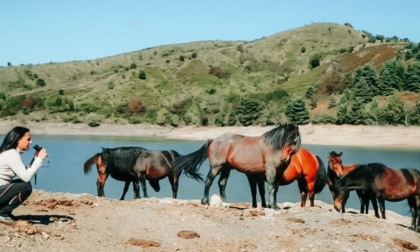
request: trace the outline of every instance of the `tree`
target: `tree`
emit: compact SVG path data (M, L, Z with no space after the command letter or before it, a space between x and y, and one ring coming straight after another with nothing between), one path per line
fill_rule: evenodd
M408 124L411 125L419 125L420 127L420 102L418 101L417 101L414 107L409 111L408 112Z
M307 90L305 94L305 97L309 99L311 99L313 97L315 90L316 89L312 86L310 86Z
M353 89L354 93L354 97L359 99L361 103L369 103L372 99L372 92L365 80L366 79L362 78L354 85Z
M379 95L383 95L387 96L392 94L393 93L392 84L392 75L388 69L385 68L380 71L380 75L378 79L378 91Z
M404 124L405 120L405 117L404 104L397 96L393 96L390 100L388 104L388 105L381 109L379 109L378 116L378 122L382 124L390 124L395 125L400 124Z
M242 125L247 126L251 125L260 117L263 107L260 102L256 100L242 99L240 100L239 106L235 109L235 113L236 117L241 124Z
M299 98L296 99L289 102L286 108L286 112L285 113L286 115L292 123L303 125L303 124L307 124L310 122L309 113L303 100Z
M416 62L412 64L410 64L407 68L407 70L405 76L404 90L415 92L420 92L420 62Z
M380 71L378 80L379 84L378 86L383 95L389 95L391 89L401 90L403 86L404 76L404 72L405 70L403 65L401 61L399 60L389 60L391 61L386 61Z
M361 68L358 68L355 73L355 75L353 79L353 86L362 79L364 79L373 96L378 95L379 91L377 85L377 74L374 68L369 64L367 64Z

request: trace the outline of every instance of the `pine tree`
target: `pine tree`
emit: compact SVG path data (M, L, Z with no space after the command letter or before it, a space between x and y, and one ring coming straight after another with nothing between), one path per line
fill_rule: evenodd
M392 94L393 93L392 84L392 78L391 74L388 69L384 68L380 71L380 74L378 80L378 91L380 95L384 95L387 96Z
M378 115L378 119L379 123L384 124L392 124L390 125L404 124L405 120L405 117L404 104L397 96L393 96L390 100L387 106L382 109L380 109Z
M356 82L353 88L355 98L359 98L361 103L369 103L372 99L372 92L364 78L360 78L358 82Z
M308 124L310 121L308 109L306 108L305 103L302 99L298 98L288 103L285 113L286 115L292 123L299 124L299 125Z
M379 93L377 79L378 79L377 74L375 70L371 65L367 64L361 68L357 68L353 81L353 86L357 83L362 79L364 79L373 96L378 95Z
M409 125L419 125L420 127L420 101L417 101L415 106L408 112L408 121Z
M403 85L404 81L404 72L405 70L403 65L401 61L399 60L391 60L386 62L385 62L383 67L382 67L380 72L378 82L379 80L379 85L380 92L382 91L386 93L385 95L390 95L389 90L391 89L402 90Z
M410 64L407 68L407 69L405 77L405 81L404 90L415 92L420 92L420 62L416 62L412 64Z

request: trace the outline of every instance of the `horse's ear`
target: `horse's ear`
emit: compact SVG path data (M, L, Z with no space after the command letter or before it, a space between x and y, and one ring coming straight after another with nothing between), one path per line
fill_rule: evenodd
M342 156L343 152L341 152L337 155L340 157Z

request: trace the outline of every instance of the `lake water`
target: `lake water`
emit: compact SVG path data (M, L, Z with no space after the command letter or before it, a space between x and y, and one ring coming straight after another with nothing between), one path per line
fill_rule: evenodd
M56 136L32 135L33 147L36 143L48 149L50 166L41 168L38 173L36 184L32 183L35 189L39 189L53 192L86 193L97 196L96 185L97 174L95 165L89 174L85 175L83 171L84 162L93 155L101 151L101 147L112 148L126 146L140 146L152 150L167 150L172 149L177 151L181 154L187 154L196 150L201 147L204 141L186 141L149 138L80 136ZM343 152L343 164L378 162L386 163L389 167L398 168L412 167L420 170L420 149L367 148L338 146L304 145L308 149L320 157L326 166L329 151ZM251 197L248 182L245 175L236 171L232 171L226 188L227 202L251 202ZM178 199L201 199L205 185L183 175L181 175L178 193ZM289 185L279 187L277 202L300 202L300 195L297 184L294 182ZM119 199L122 193L124 183L109 177L105 186L105 197ZM150 197L172 197L172 191L167 178L160 181L161 191L155 193L147 182L148 193ZM399 202L386 202L386 209L391 210L403 215L409 215L409 209L406 201ZM316 195L315 199L332 204L332 197L327 185L322 192ZM346 207L359 209L359 202L356 193L352 192ZM211 187L210 196L218 192L217 177ZM32 149L23 154L24 161L28 163L32 157ZM200 171L203 175L207 174L209 168L207 160L201 167ZM125 199L134 198L131 185Z

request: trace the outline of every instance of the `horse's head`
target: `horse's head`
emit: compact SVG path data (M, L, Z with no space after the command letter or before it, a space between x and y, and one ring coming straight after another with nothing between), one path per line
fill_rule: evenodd
M291 156L295 154L299 149L301 146L301 139L299 131L298 126L293 124L288 124L284 125L285 130L282 138L281 157L281 161L286 162L290 161Z
M341 211L342 208L345 204L349 196L349 190L342 184L343 180L341 179L336 181L333 187L334 203L334 207L336 210L337 211Z
M301 145L301 139L299 131L298 126L294 124L283 124L267 132L263 135L264 143L272 147L276 151L280 151L280 158L282 162L288 161L293 153L297 152Z
M334 172L338 177L342 177L344 174L342 165L342 161L341 157L343 153L342 152L338 153L337 153L334 151L333 151L329 153L328 164L328 168Z

